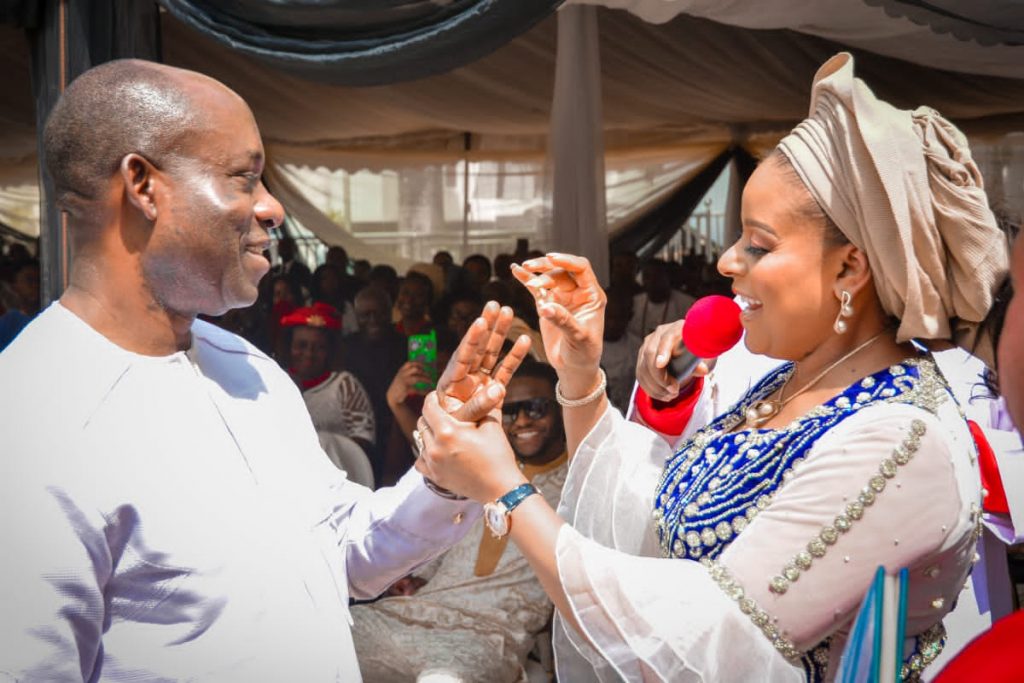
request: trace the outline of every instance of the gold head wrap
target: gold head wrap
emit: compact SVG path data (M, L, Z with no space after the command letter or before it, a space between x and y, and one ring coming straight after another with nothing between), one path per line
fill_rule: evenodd
M1008 246L987 202L980 173L973 161L964 134L933 109L900 110L876 98L864 82L854 76L854 59L849 53L840 53L826 62L814 76L809 116L778 144L815 199L854 245L866 253L883 310L900 320L896 341L951 339L991 364L991 341L975 344L979 325L992 305L994 293L1008 271Z

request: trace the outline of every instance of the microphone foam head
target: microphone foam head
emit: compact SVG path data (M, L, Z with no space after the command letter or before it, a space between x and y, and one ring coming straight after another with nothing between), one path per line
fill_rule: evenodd
M733 347L742 337L743 329L740 319L741 309L733 299L719 295L710 295L697 300L687 313L682 334L683 341L688 350L696 356L702 358L715 358Z

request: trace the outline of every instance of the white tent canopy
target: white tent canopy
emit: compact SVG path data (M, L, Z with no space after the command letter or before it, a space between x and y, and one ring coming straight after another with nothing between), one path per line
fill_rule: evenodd
M805 114L811 77L819 64L840 49L853 48L860 74L882 96L906 108L928 103L956 121L971 136L994 197L1021 213L1024 207L1024 49L1011 30L993 28L992 17L1005 17L1004 25L1022 25L1019 6L1004 0L978 0L969 21L956 22L895 0L803 2L799 0L601 0L601 9L572 4L485 58L443 75L393 85L359 88L314 83L277 71L198 35L166 14L161 17L164 61L210 74L237 90L253 107L273 166L268 178L298 220L330 243L343 243L353 255L400 263L446 244L458 253L478 240L532 236L537 246L577 249L606 241L604 223L585 211L557 220L575 222L570 231L552 231L552 198L559 189L549 150L560 152L563 173L589 139L603 141L605 173L596 173L591 194L600 192L600 181L612 174L634 178L626 193L614 197L617 181L602 202L615 210L606 229L619 230L734 144L761 154ZM8 27L0 27L0 62L16 82L0 107L0 220L28 234L38 234L34 204L34 131L25 37ZM368 174L380 180L381 202L400 207L375 220L355 220L358 207L329 209L332 201L343 207ZM564 49L557 70L560 20L563 44L571 34L597 59L573 59ZM573 207L598 206L577 187ZM590 73L587 108L581 109L580 81ZM570 97L577 108L559 119L553 112ZM599 135L596 139L571 128L585 120ZM557 141L578 132L576 143L560 146ZM585 166L593 171L602 158L593 154ZM583 226L603 239L589 241Z
M924 3L901 0L760 0L753 2L742 0L568 0L568 4L587 4L627 10L647 22L661 24L683 14L712 20L723 24L751 29L787 29L808 35L821 37L854 48L938 69L970 74L1024 79L1024 5L1014 0L934 0Z

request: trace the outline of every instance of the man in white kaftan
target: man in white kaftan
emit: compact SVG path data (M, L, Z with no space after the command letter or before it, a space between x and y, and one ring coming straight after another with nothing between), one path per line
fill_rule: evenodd
M424 487L421 475L411 470L395 488L374 492L351 482L324 457L298 389L275 362L238 337L200 321L194 323L191 349L163 357L142 356L120 349L57 302L37 318L0 357L0 382L5 388L0 409L0 429L6 435L0 489L5 514L0 533L5 579L0 585L0 680L64 680L357 681L360 676L349 630L348 597L371 598L458 539L479 513L476 505L442 499ZM41 378L62 378L57 386Z
M283 209L260 182L265 158L258 129L245 101L221 84L200 74L137 60L119 60L90 69L67 87L47 121L43 141L57 205L66 215L73 259L67 289L0 356L0 430L5 442L0 464L0 537L4 579L0 584L0 681L358 681L360 676L349 628L348 598L370 598L459 539L479 513L475 504L441 498L411 471L393 488L373 492L349 481L324 455L298 389L275 362L238 337L197 319L252 304L268 268L269 231L283 221ZM477 338L504 339L504 331L477 324ZM482 473L447 460L450 470L478 479ZM436 462L431 472L444 474L445 462Z

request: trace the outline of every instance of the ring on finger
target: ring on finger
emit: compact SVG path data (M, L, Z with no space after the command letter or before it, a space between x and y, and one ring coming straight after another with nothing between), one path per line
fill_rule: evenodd
M417 458L420 457L425 449L424 441L423 437L419 428L418 428L412 432L412 436L415 448Z

